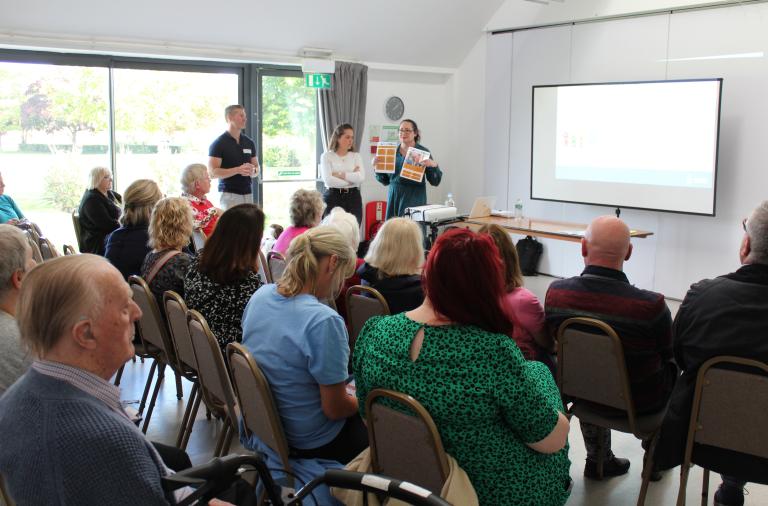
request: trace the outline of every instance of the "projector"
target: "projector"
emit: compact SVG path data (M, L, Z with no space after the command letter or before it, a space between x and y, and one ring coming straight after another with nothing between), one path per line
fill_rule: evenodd
M456 218L457 214L457 208L443 205L427 205L423 206L405 208L405 215L409 216L413 221L429 223L433 223L445 220Z

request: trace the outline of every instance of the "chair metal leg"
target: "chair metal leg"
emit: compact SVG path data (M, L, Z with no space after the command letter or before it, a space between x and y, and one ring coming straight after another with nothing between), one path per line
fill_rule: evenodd
M157 361L155 360L151 365L149 373L145 387L138 410L138 414L142 414L149 394L149 392L156 368L157 368Z
M702 491L701 496L702 494L701 505L703 506L707 506L708 498L709 481L710 473L709 469L704 468L703 470Z
M222 452L227 435L230 429L229 423L225 420L223 425L222 430L216 444L214 451L213 457L220 457Z
M228 432L221 450L220 456L225 456L229 454L231 443L235 432L234 428L228 424Z
M146 435L147 430L156 401L159 391L164 379L165 364L160 364L158 368L158 375L148 409L144 421L142 432Z
M652 437L644 456L644 461L642 473L642 480L640 492L638 497L637 506L644 506L651 475L653 472L655 450L659 439L659 434L658 432Z
M124 371L125 365L121 366L116 375L114 383L115 386L119 386L120 384L121 378Z
M198 392L199 384L195 382L190 393L182 420L180 426L176 442L176 447L180 447L181 443L183 439L190 414Z
M684 463L681 467L680 476L680 484L677 501L677 506L685 506L686 498L686 490L689 472L691 466Z
M180 449L186 449L190 437L194 426L202 397L202 392L198 390L198 394L194 405L189 417L184 437L181 442Z
M180 374L177 371L175 374L176 383L177 399L180 400L183 398L183 390L182 385L181 378Z

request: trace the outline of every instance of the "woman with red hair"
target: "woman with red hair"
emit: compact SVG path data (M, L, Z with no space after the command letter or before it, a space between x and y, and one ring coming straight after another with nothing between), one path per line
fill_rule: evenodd
M461 228L444 233L432 249L425 265L423 277L425 299L422 305L411 311L392 316L374 317L368 321L357 340L353 363L360 409L363 416L365 396L374 388L386 388L409 394L425 406L436 423L446 450L469 475L481 504L520 504L563 505L569 496L570 484L567 440L569 424L562 412L560 395L547 368L542 363L526 361L513 340L508 337L513 327L501 302L504 294L503 268L497 248L490 237Z

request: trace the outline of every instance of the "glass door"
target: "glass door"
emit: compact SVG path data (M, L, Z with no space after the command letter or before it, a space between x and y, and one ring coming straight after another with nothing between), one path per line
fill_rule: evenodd
M290 225L289 214L289 197L298 189L316 189L318 151L317 140L317 98L315 89L305 88L303 75L300 70L260 69L258 81L258 95L261 113L258 133L260 140L257 144L261 150L262 181L261 200L268 224L276 223L285 226Z

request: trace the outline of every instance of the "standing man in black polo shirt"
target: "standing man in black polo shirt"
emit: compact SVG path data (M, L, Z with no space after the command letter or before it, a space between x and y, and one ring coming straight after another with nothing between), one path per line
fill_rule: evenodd
M225 108L225 117L228 124L228 129L212 143L209 149L209 169L210 177L219 179L218 188L221 193L220 206L224 211L241 203L253 203L253 197L251 179L258 176L260 167L256 155L255 142L242 132L247 122L247 115L243 105L231 105Z

